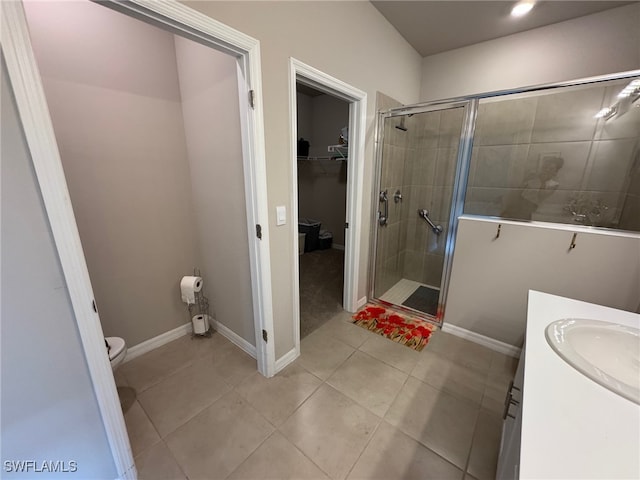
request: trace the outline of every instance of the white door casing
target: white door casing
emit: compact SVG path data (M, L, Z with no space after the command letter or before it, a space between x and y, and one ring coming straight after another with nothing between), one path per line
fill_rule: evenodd
M367 93L294 58L290 58L289 66L290 122L291 141L290 145L291 175L290 195L292 200L291 219L293 240L291 254L292 277L293 281L294 349L277 361L276 370L280 370L300 355L300 324L298 239L297 226L298 222L297 139L296 83L299 82L345 101L349 103L349 147L347 171L347 200L345 222L348 226L345 231L345 260L343 302L343 309L353 313L360 307L357 292L359 277L360 248L362 224L362 195L364 172L364 160Z

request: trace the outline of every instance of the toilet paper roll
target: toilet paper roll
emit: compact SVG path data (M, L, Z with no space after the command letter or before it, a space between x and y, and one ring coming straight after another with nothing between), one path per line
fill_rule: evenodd
M181 281L180 284L182 299L183 302L189 304L195 304L195 293L200 292L203 286L203 282L201 277L193 276L184 276Z
M194 334L201 335L206 334L209 328L208 315L201 314L192 317L192 321L193 329Z

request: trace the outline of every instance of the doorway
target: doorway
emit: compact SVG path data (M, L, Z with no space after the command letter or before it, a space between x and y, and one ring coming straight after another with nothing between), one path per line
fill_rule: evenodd
M325 156L344 157L342 167L346 172L346 207L344 218L344 277L342 299L342 309L353 313L366 302L366 294L359 298L358 289L360 276L360 249L362 222L362 194L364 170L364 147L367 93L291 57L289 73L290 109L291 152L292 192L298 192L298 130L297 89L299 85L310 88L344 102L348 103L348 135L347 146L340 147L339 140L331 147ZM300 290L298 214L299 209L297 195L293 194L292 219L292 238L291 261L294 285L293 300L294 324L294 349L277 361L276 369L279 371L300 355Z
M464 175L462 168L466 163L460 161L468 147L463 134L470 114L470 102L465 101L429 107L398 108L379 115L378 163L374 204L377 205L372 248L370 294L372 300L419 315L437 324L441 324L446 303L446 295L452 259L458 205L453 200L459 193L460 177Z
M298 215L300 310L300 338L304 338L343 309L345 229L348 147L349 103L298 82L296 86L297 124L298 147L297 151Z
M3 32L2 48L22 123L69 293L87 363L119 478L135 478L135 468L109 361L104 352L104 336L93 300L94 296L73 210L70 203L66 182L41 80L30 44L24 9L21 2L3 2L2 7ZM238 83L246 208L255 338L255 354L260 372L269 377L274 373L274 344L262 340L263 336L273 338L269 257L268 224L259 56L259 42L182 5L159 3L139 5L134 1L125 3L103 2L99 6L105 6L180 34L233 56L238 74ZM255 238L256 225L263 225L261 238Z

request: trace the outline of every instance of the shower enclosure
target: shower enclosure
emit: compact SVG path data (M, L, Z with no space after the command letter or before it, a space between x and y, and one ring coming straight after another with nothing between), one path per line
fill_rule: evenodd
M603 228L640 232L640 71L581 81L487 94L421 105L397 107L379 113L378 124L376 186L369 299L409 311L437 323L442 321L454 249L458 216L469 215L532 222L566 223L581 228Z

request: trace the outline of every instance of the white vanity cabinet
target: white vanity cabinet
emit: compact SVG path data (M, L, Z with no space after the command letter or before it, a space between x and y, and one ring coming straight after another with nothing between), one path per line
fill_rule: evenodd
M497 480L511 480L519 478L520 451L521 443L522 419L522 407L524 376L524 362L525 356L523 352L520 358L514 380L510 384L505 400L503 416L503 427L499 458L496 476Z
M593 304L534 291L529 291L529 297L525 343L514 382L507 399L503 436L496 478L528 480L640 479L640 405L604 387L581 373L557 354L546 340L546 330L549 324L562 319L582 319L613 323L636 328L640 328L640 315Z

